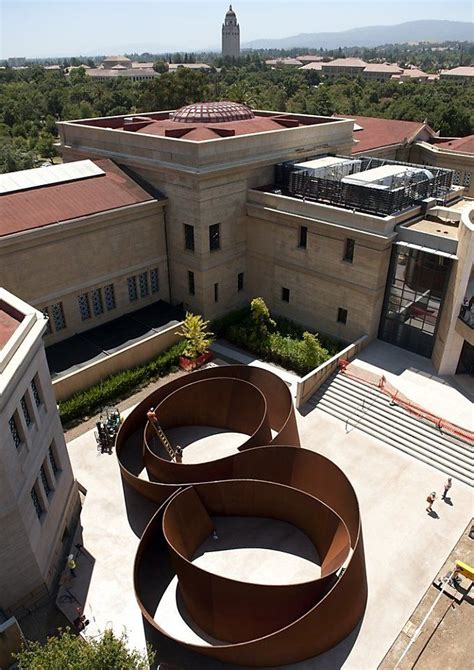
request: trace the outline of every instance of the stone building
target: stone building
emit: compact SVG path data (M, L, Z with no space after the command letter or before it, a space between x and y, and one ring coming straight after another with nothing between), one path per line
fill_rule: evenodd
M79 506L77 486L72 473L49 373L42 336L47 326L47 321L43 314L0 287L0 566L0 607L10 615L20 615L26 609L50 595L56 574L64 565L67 542L74 525Z
M354 120L257 111L235 103L197 103L173 112L157 112L135 117L119 117L59 123L64 159L69 160L109 158L165 196L165 225L171 301L213 319L245 304L251 296L262 295L272 311L320 332L349 342L362 335L382 338L409 349L441 362L450 342L438 340L439 320L452 275L459 262L456 252L463 226L461 213L473 203L463 198L463 188L453 184L453 173L441 167L427 167L371 155L352 156ZM403 282L404 302L395 309L394 268L407 266L414 269ZM472 258L463 255L462 287L455 294L468 293ZM421 140L434 132L417 123L411 134ZM451 356L449 369L454 372L457 364ZM392 144L403 144L396 135ZM439 234L443 221L447 227ZM460 307L456 298L453 309Z
M237 21L236 15L230 4L229 9L226 14L224 22L222 26L222 56L225 58L233 58L237 59L240 58L240 27Z
M168 272L163 209L165 200L144 190L111 161L106 159L93 162L89 160L8 174L0 176L0 284L47 315L45 342L49 345L162 299L169 300Z

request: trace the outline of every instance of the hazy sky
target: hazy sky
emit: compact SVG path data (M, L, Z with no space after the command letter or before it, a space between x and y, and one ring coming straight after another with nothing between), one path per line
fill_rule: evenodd
M93 2L86 0L0 0L1 16L0 58L19 56L33 57L110 54L118 52L150 50L156 52L175 50L188 51L220 47L220 30L228 4L220 0L97 0ZM301 33L339 31L361 26L394 24L417 19L444 19L469 21L473 19L473 3L469 0L389 0L305 0L238 0L233 5L241 27L241 39L243 43L252 39L283 37Z

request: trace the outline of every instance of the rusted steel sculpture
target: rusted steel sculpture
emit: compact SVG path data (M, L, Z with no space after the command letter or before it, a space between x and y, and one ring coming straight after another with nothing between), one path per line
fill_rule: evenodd
M125 420L117 439L117 452L124 479L142 495L161 505L142 535L135 560L134 577L136 596L144 617L155 630L188 649L227 662L255 667L274 666L300 661L328 650L347 636L357 625L364 613L367 597L366 573L359 508L355 492L343 472L324 456L300 447L293 405L289 390L281 379L263 369L235 365L202 370L174 380L148 396ZM196 550L215 531L212 516L249 516L266 517L288 522L305 533L319 553L322 573L317 579L284 585L258 584L231 579L207 571L191 562ZM164 430L183 425L212 425L249 435L236 454L210 462L188 464L174 462L155 453L152 439L153 431L146 421L146 410L153 406ZM177 576L180 593L188 613L197 627L214 640L213 644L194 644L170 636L154 619L156 608L170 581L170 571ZM152 481L138 477L144 464Z

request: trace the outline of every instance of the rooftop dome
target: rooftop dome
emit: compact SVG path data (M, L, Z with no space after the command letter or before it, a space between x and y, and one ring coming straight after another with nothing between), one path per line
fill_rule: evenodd
M243 104L227 101L211 102L197 103L185 106L170 114L170 120L183 123L219 123L246 120L254 118L254 114L250 108Z
M232 4L231 6L230 4L229 9L226 14L226 16L232 15L230 16L237 16L232 8Z

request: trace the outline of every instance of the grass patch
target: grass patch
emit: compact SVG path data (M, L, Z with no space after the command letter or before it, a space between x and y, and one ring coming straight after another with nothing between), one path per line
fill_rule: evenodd
M126 397L148 383L177 369L179 356L183 354L186 342L182 341L174 345L147 363L129 370L122 371L103 380L85 391L75 394L70 398L59 403L59 413L64 426L69 427L94 414L107 404L114 403Z

